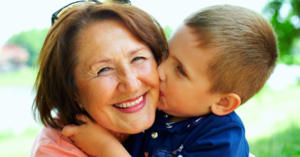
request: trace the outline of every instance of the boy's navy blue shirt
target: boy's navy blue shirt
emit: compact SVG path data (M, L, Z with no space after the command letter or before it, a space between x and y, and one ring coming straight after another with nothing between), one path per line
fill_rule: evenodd
M206 116L189 118L189 119L171 124L167 124L167 121L173 117L161 111L157 110L156 114L156 118L153 126L144 132L131 136L124 144L125 147L133 157L140 157L144 156L155 157L184 157L193 156L226 157L249 157L249 149L247 141L245 137L245 128L239 116L234 112L224 116L219 116L212 114Z

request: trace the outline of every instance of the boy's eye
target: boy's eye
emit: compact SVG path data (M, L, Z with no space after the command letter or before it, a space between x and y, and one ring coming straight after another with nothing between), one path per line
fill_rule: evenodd
M145 59L145 57L136 57L131 61L133 62L143 59Z
M181 67L177 66L177 68L180 74L181 74L185 76L186 76L186 73L184 71Z
M97 74L98 75L103 72L105 72L109 70L109 68L107 67L103 67L105 68L100 69Z

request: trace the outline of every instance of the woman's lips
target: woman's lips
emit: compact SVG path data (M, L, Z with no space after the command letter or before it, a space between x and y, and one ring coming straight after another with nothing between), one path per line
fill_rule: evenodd
M136 97L131 99L125 100L127 101L119 102L118 104L126 103L135 101L141 98L143 96L138 96Z
M113 105L113 107L114 107L118 110L125 113L131 113L136 112L140 110L145 106L146 102L146 94L148 93L145 93L145 94L139 97L132 99L127 100L123 102L116 104Z

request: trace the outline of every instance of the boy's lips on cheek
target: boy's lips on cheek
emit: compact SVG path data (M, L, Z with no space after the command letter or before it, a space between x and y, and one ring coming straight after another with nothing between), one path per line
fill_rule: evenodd
M163 96L164 95L160 92L159 91L159 96Z

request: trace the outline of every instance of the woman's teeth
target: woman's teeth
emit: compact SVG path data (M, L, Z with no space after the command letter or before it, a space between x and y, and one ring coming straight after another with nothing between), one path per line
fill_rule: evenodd
M137 105L138 104L143 100L143 96L141 96L141 97L134 101L130 102L129 102L118 104L113 105L119 108L125 108Z

